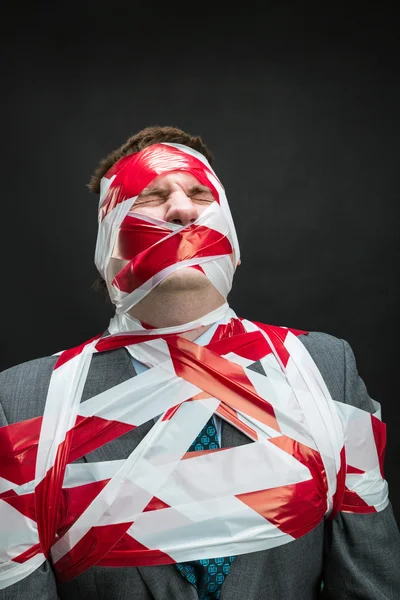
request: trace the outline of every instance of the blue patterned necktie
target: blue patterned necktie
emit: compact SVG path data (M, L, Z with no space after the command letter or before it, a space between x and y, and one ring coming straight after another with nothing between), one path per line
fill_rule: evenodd
M182 563L177 563L176 566L180 572L198 591L199 600L211 600L220 598L222 584L230 569L234 556L199 560ZM213 418L211 417L192 444L188 451L199 451L219 448L219 444L218 435Z

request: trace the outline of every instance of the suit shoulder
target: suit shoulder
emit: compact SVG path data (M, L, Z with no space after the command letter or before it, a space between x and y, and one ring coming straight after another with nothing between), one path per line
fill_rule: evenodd
M0 372L0 382L3 384L8 381L14 380L23 377L29 377L48 369L53 370L53 369L59 356L47 356L34 359L21 363L20 363Z
M314 331L309 331L302 329L286 326L279 326L271 324L266 324L255 321L252 322L266 332L271 331L277 333L280 337L288 332L290 332L300 339L310 352L311 353L327 352L343 354L343 343L344 341L326 332Z
M307 349L312 355L322 353L326 354L331 358L338 358L343 362L344 352L344 347L345 341L329 333L317 331L303 332L298 336L300 340Z
M1 372L0 375L0 401L6 419L8 423L12 423L32 418L42 414L44 407L51 375L58 357L56 356L49 356L31 360L14 366Z
M320 371L325 381L333 399L353 406L370 413L374 413L376 408L368 393L365 383L359 375L355 358L354 353L349 343L345 340L326 333L318 332L310 332L309 334L299 336L299 338L310 354Z
M295 335L304 345L315 360L316 357L325 358L329 360L333 358L337 360L343 360L344 348L344 341L326 332L314 331L308 331L292 327L272 325L253 321L253 323L268 333L269 331L278 334L279 337L284 337L289 332Z
M345 402L345 386L346 378L345 355L345 344L343 340L325 332L312 331L305 334L300 335L299 339L303 344L311 356L319 370L329 390L332 397L339 402Z

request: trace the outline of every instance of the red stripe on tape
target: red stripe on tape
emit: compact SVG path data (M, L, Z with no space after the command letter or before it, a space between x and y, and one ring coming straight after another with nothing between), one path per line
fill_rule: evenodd
M138 288L161 271L180 262L196 258L231 255L233 251L231 244L226 236L215 230L199 225L191 225L191 226L175 233L171 236L133 256L126 255L130 261L115 277L112 284L123 292L130 293Z
M280 431L272 405L259 397L250 381L247 377L243 368L223 358L206 348L191 342L180 336L167 340L174 367L177 375L195 385L226 404L235 410L239 410L255 418L276 430Z
M236 495L238 499L262 516L285 533L295 538L299 538L310 531L323 520L326 509L325 499L319 494L315 484L311 479L300 483Z

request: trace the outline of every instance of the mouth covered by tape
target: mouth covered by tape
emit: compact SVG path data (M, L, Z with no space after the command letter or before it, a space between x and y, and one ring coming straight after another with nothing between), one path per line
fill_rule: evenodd
M204 158L193 150L178 145L157 144L117 162L102 181L95 262L106 283L117 310L107 333L59 354L49 385L44 415L0 429L0 521L9 525L0 532L0 589L28 576L50 556L59 582L68 581L94 565L111 567L157 565L258 551L291 542L317 526L326 517L332 518L339 510L358 513L378 512L388 505L388 492L382 469L386 434L377 402L375 415L333 400L320 373L298 336L305 332L251 322L237 317L226 302L215 311L182 326L154 329L128 317L127 312L169 274L182 267L199 268L226 299L240 251L223 187ZM194 223L181 227L130 211L139 194L158 175L182 168L213 190L215 200ZM151 369L81 403L82 394L94 354L124 349ZM191 443L213 413L244 434L253 443L207 452L188 452ZM147 422L161 416L127 458L79 464L73 462ZM178 335L197 326L219 322L209 345L202 347ZM267 377L246 367L258 360ZM120 261L118 271L108 278L111 260Z

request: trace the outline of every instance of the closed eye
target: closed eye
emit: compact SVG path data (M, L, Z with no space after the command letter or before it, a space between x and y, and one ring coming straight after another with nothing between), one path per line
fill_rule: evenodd
M158 205L167 200L171 190L160 188L154 188L152 189L144 189L137 199L135 205L136 207L149 204ZM185 191L186 195L194 202L211 204L215 199L210 189L205 186L197 185L190 188Z
M212 203L215 199L210 189L205 186L194 186L188 190L187 194L192 200L204 202Z
M190 197L192 201L201 202L211 203L214 201L214 197L210 194L196 194L192 196L190 196Z
M161 202L165 200L168 196L168 192L164 190L153 190L155 191L150 191L140 194L136 201L136 205L148 204L155 202Z

